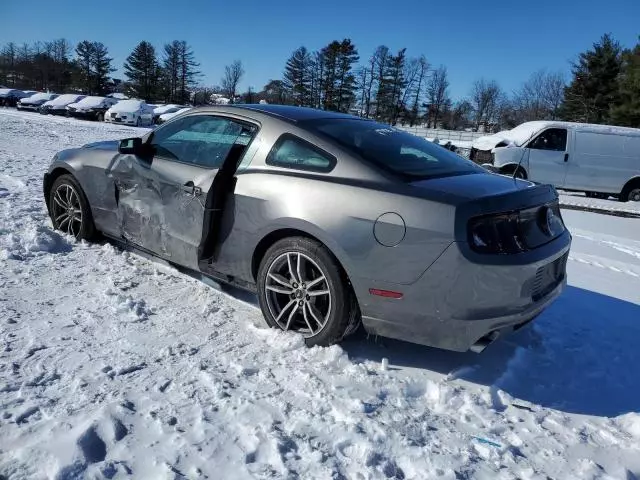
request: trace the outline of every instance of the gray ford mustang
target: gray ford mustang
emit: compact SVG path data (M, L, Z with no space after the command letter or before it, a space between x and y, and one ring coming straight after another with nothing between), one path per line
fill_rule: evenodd
M44 196L54 227L79 238L91 239L100 234L218 280L255 291L268 325L303 334L308 345L330 345L362 325L370 333L458 351L480 351L501 335L530 322L559 295L566 283L565 272L571 237L563 225L554 188L494 174L430 142L388 126L351 116L297 107L264 105L194 108L142 137L91 144L57 153L44 178Z

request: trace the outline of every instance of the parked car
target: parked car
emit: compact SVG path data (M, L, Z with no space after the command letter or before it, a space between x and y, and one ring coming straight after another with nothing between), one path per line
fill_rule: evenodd
M166 122L179 115L192 109L192 107L184 107L177 110L177 111L161 114L156 121L157 124L161 124Z
M28 97L22 98L17 102L16 107L19 110L23 110L38 111L43 104L58 97L60 95L53 93L36 93Z
M153 108L141 100L121 100L106 111L105 118L105 122L120 123L140 127L153 125Z
M165 105L161 105L154 108L154 123L158 123L158 121L161 115L173 113L177 112L180 110L186 108L182 105L169 104Z
M130 97L123 93L115 92L117 93L112 93L107 95L107 97L115 99L119 101L123 100L127 100L131 98Z
M559 295L566 283L565 268L572 238L562 222L555 188L494 174L422 138L376 122L338 113L281 105L237 105L193 109L141 137L93 144L57 153L44 178L44 195L54 227L78 238L91 239L97 232L218 280L256 291L262 311L269 326L301 333L309 345L330 345L355 330L361 321L368 332L448 349L480 351L495 339L531 321Z
M118 102L116 99L98 96L88 96L78 102L70 104L66 107L67 111L70 116L92 120L103 121L105 117L105 112L112 106Z
M510 131L501 133L505 138L495 145L489 161L499 172L524 178L537 182L550 184L562 189L586 192L589 196L607 197L611 194L618 197L623 201L640 201L640 129L564 122L538 121L525 123Z
M66 107L74 103L78 102L86 97L85 95L71 94L63 94L54 99L48 101L42 104L40 108L40 113L44 114L63 115L68 115L68 111Z
M18 101L19 100L28 96L29 96L26 92L16 89L7 88L5 89L0 89L0 106L4 106L15 107Z

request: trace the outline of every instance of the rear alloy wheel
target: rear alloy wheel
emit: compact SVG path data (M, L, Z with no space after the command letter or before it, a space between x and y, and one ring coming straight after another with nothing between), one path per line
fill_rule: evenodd
M84 239L91 240L95 235L95 228L90 208L87 200L81 188L75 179L70 175L62 175L55 180L49 193L49 210L54 228L73 236L78 239Z
M318 345L325 346L338 342L347 334L354 330L359 319L357 304L351 289L338 264L329 251L322 244L303 237L280 239L265 254L258 273L258 295L261 308L267 322L270 326L286 331L294 331L303 335L308 346Z

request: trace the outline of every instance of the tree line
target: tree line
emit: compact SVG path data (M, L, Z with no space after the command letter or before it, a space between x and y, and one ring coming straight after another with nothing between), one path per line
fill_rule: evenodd
M0 84L10 87L61 92L72 91L100 95L116 90L150 101L161 100L174 103L208 103L213 98L226 97L224 101L254 103L263 100L269 103L296 105L350 113L392 124L421 125L451 129L473 128L505 129L530 120L557 119L593 123L604 123L640 127L640 42L631 49L625 49L609 35L605 35L573 63L568 84L563 73L544 70L536 71L514 92L506 92L496 80L481 78L474 81L467 97L453 101L449 91L449 75L446 67L430 65L425 55L409 56L405 47L395 51L381 44L368 56L362 58L350 38L332 41L316 52L301 46L293 51L284 66L282 78L270 80L259 92L249 87L243 94L238 89L245 72L241 61L237 60L225 67L219 86L206 87L200 84L201 74L192 48L184 40L175 40L164 45L159 54L150 42L141 40L124 62L125 81L121 84L109 77L115 69L107 47L100 42L84 40L74 46L64 39L20 45L10 42L0 48Z

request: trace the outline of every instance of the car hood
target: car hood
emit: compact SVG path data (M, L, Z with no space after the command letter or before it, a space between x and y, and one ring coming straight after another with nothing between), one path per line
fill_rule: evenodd
M115 140L109 141L102 141L86 144L82 146L83 149L104 150L108 150L117 151L118 149L119 141Z
M42 99L32 100L27 97L20 100L21 105L22 104L25 104L40 105L48 101L46 99Z

